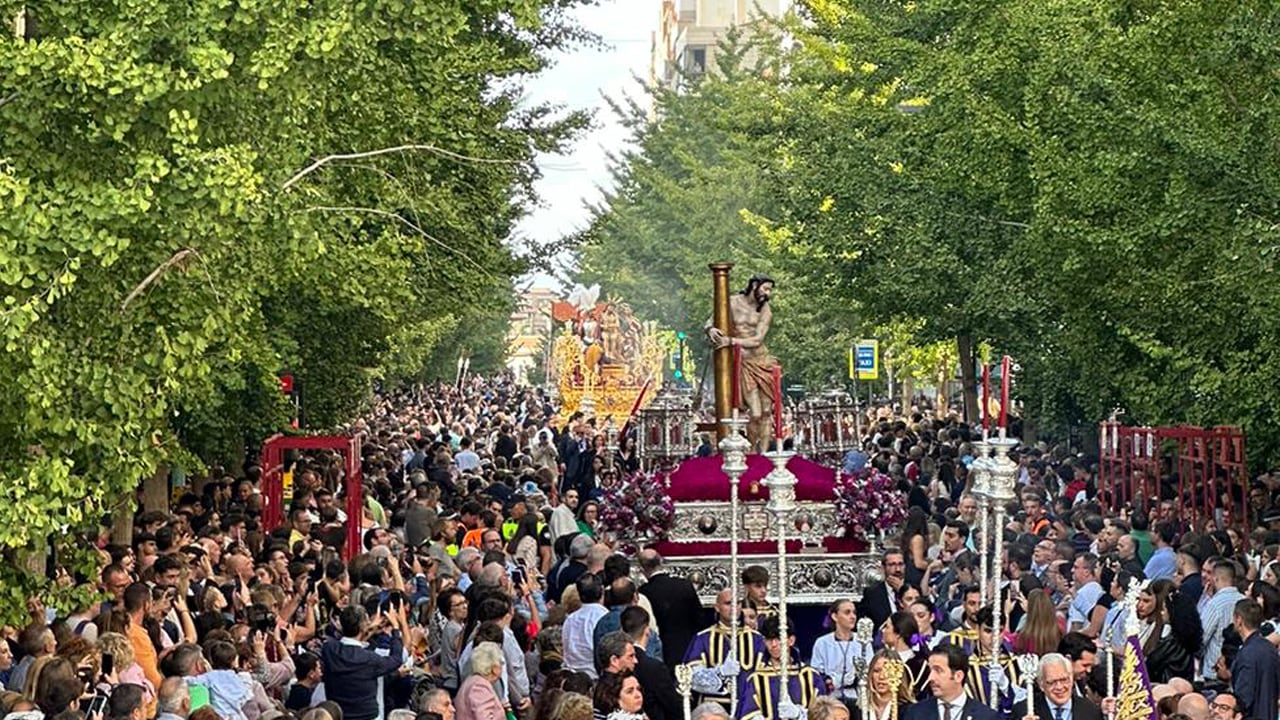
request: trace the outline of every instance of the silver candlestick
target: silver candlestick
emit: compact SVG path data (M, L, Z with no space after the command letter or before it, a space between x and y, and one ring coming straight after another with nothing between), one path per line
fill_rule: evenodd
M979 589L982 602L989 602L989 579L991 575L988 546L990 538L989 527L991 523L992 504L990 499L991 489L990 473L991 463L990 453L991 449L985 438L981 441L975 442L973 446L975 457L969 468L972 480L971 491L979 503L978 524L978 532L981 544L974 543L979 551L980 563Z
M1034 688L1035 680L1038 674L1039 662L1038 656L1033 654L1024 654L1017 657L1018 667L1024 682L1026 694L1026 716L1034 716Z
M682 696L683 712L684 720L691 720L691 701L693 666L690 664L680 664L675 667L674 672L678 693Z
M606 443L606 452L605 465L607 469L613 470L615 459L618 449L618 437L619 431L613 422L612 418L608 418L605 423Z
M1004 520L1008 503L1016 497L1015 490L1019 467L1009 456L1009 452L1020 443L1018 439L1004 437L1003 432L1001 437L986 441L995 451L989 462L989 496L994 512L992 531L994 547L992 553L992 629L993 637L990 664L993 671L999 667L999 653L1003 637L1002 598ZM992 692L991 707L998 708L998 693Z
M722 458L722 469L729 479L731 509L730 528L730 575L731 601L734 611L732 615L730 633L731 658L741 666L738 655L739 633L739 560L738 549L740 529L739 504L739 489L740 479L747 469L746 454L751 449L751 442L742 435L748 422L741 417L738 410L734 409L732 417L720 420L727 428L726 436L718 443ZM736 676L730 682L730 716L736 716L738 700L738 684Z
M867 653L874 636L873 622L868 618L862 618L857 621L855 633L855 639L859 643L858 654L854 661L856 670L859 676L859 702L862 708L863 720L872 720L873 715L870 695L869 682L870 659Z
M798 479L786 466L795 453L786 451L765 453L774 466L763 481L769 489L771 495L766 509L774 516L774 524L777 534L778 556L777 567L779 602L779 627L781 647L780 658L780 688L781 698L777 708L780 717L794 717L797 708L791 696L789 682L789 657L790 653L787 608L787 593L788 579L786 559L787 555L786 545L789 523L789 515L796 509L795 489Z

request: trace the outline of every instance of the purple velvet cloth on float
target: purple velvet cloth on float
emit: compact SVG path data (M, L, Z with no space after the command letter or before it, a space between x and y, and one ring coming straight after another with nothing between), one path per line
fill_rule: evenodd
M697 501L729 501L729 485L727 476L721 471L722 459L718 454L703 458L693 458L683 461L670 477L668 492L680 513L680 502ZM809 502L833 502L836 470L799 456L793 456L786 467L797 477L796 500ZM747 456L748 469L740 479L739 502L760 502L769 500L769 492L763 481L773 464L763 455ZM653 546L664 555L675 557L726 555L730 552L729 543L721 541L698 541L694 542L662 542ZM821 545L828 553L856 553L866 550L866 543L853 539L826 537ZM739 551L745 554L765 554L776 552L776 540L739 543ZM799 552L801 544L798 538L787 543L789 553Z

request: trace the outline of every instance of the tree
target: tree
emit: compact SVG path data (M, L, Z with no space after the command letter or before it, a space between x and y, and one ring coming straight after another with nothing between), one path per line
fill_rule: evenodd
M740 290L752 274L765 274L777 281L775 319L768 342L790 378L820 382L844 376L844 349L853 335L848 306L814 304L826 295L812 291L811 267L796 273L784 257L792 251L790 239L761 232L781 211L777 184L783 139L774 103L778 92L776 58L763 40L749 42L738 31L729 32L716 55L717 70L699 79L688 78L680 91L658 86L649 89L652 113L638 102L617 102L614 107L632 133L632 148L617 155L613 190L596 209L591 224L580 237L579 282L601 284L604 291L625 298L641 317L653 318L674 329L689 332L690 354L709 367L709 349L701 331L711 312L709 262L724 260L736 263L734 282ZM758 28L756 38L769 37L764 28Z
M128 512L135 487L164 463L198 464L190 449L220 454L235 446L233 419L259 412L265 426L283 416L275 375L290 368L311 396L316 424L344 419L367 395L370 380L393 347L439 338L433 323L502 290L523 265L502 242L532 191L535 152L554 150L584 124L579 114L554 117L548 107L520 105L512 79L541 69L549 52L583 38L564 18L575 0L507 0L430 5L378 0L356 2L180 3L141 0L125 5L83 3L40 5L35 40L0 43L0 340L0 375L9 391L0 402L0 546L6 553L0 583L9 610L43 581L18 569L12 555L58 534L74 545L74 531L93 528L104 511ZM22 3L0 1L0 16L11 18Z

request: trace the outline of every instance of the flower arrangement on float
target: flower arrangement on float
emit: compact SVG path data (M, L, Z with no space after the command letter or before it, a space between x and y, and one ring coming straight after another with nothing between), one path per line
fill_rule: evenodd
M675 506L667 490L667 476L659 471L648 475L642 472L636 472L620 477L616 483L604 489L600 502L599 524L603 532L617 541L619 549L627 553L632 553L654 543L667 540L675 522Z
M868 540L873 536L878 537L886 531L900 526L907 519L907 507L906 496L891 477L873 468L869 468L857 475L841 474L835 486L835 504L836 516L843 529L843 537Z

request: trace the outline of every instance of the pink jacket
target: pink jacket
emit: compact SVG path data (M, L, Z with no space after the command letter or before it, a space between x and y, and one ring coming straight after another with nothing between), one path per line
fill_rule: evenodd
M470 675L462 684L455 699L456 720L505 720L505 710L493 687L492 683L478 675Z

